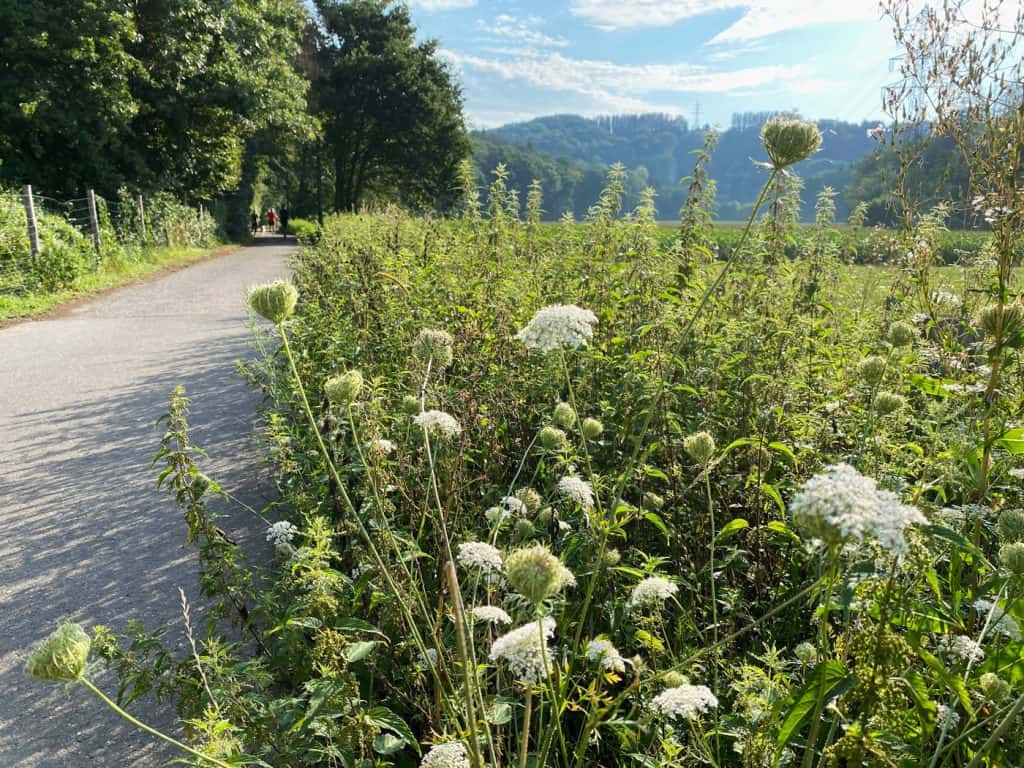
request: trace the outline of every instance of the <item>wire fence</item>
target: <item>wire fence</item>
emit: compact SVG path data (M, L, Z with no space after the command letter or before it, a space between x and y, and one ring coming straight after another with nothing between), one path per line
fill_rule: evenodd
M128 258L156 246L198 246L211 244L215 239L215 223L203 207L189 207L167 193L157 193L147 198L123 191L115 198L104 198L90 190L82 197L63 199L26 186L23 190L0 190L0 294L19 294L36 291L49 291L70 286L82 274L98 268L104 260L115 257Z

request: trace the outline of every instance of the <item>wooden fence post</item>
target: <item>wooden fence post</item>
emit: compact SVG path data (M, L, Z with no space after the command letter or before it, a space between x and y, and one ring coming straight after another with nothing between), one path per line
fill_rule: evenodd
M96 202L95 194L93 189L89 189L87 193L88 207L94 247L98 254L101 249L101 244L99 223Z
M40 252L40 245L38 227L31 184L25 185L23 191L23 202L26 213L31 255L33 259L39 256Z
M145 241L147 236L144 203L142 193L137 193L137 204L142 240Z

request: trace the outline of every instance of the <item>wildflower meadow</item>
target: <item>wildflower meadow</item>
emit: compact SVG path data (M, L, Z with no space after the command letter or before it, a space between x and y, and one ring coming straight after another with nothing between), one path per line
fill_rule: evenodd
M907 254L893 267L851 266L836 243L830 193L819 196L817 223L797 259L779 258L792 230L783 199L797 181L789 167L816 151L822 139L815 125L785 117L765 125L764 207L756 209L727 259L714 258L700 184L693 185L677 238L659 237L651 199L624 213L621 170L614 169L586 221L540 226L543 190L535 187L522 218L516 201L492 186L484 211L475 185L464 185L461 215L441 220L393 210L331 216L293 261L293 280L254 287L248 295L260 357L243 371L266 395L262 435L281 501L265 511L266 549L244 553L216 524L223 493L189 437L187 392L172 394L157 460L161 485L176 498L202 565L203 592L212 606L185 659L173 657L156 634L63 626L33 653L27 670L35 679L82 682L115 707L153 688L188 726L182 757L198 765L483 768L877 766L1024 766L1024 427L1022 421L1024 309L1002 286L1012 277L1013 232L956 266L937 266L942 210L902 234ZM88 657L109 664L124 681L116 702L90 682Z

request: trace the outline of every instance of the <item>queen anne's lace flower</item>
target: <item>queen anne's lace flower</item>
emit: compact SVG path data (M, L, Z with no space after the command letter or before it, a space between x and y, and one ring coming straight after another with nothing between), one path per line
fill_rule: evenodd
M381 438L377 438L370 441L368 445L371 451L384 455L392 453L396 450L397 446L393 441Z
M501 572L503 565L502 557L498 549L486 542L467 542L460 544L457 559L460 564L470 568L476 568L486 574L496 574Z
M297 532L297 528L290 522L286 521L279 521L270 526L267 531L266 540L272 544L275 548L283 547L290 545Z
M944 704L938 704L936 710L936 722L939 728L947 731L954 729L958 726L960 720L960 716L955 710Z
M628 601L628 607L633 608L653 604L660 604L669 599L678 592L678 586L665 578L657 576L652 576L644 579L634 587Z
M700 715L718 706L718 700L706 686L685 684L667 689L655 697L651 702L651 708L663 716L674 718L695 719Z
M499 607L487 605L474 607L471 612L473 617L478 621L494 624L511 624L512 620L508 613Z
M908 547L904 534L908 526L927 523L922 513L914 507L902 503L893 492L878 489L873 479L862 475L848 464L841 463L829 467L822 473L810 478L793 498L790 507L795 523L812 537L834 544L849 540L862 541L870 537L874 538L884 547L895 554L906 554Z
M427 410L419 414L414 418L414 422L430 435L440 435L447 438L453 438L461 433L462 429L458 421L447 413L437 410Z
M518 679L528 684L536 683L545 678L552 667L553 657L548 641L552 636L556 627L555 619L546 616L539 622L534 622L510 631L495 640L492 646L489 657L491 661L504 661ZM543 633L543 644L541 639Z
M469 768L469 761L465 745L459 741L455 741L434 745L424 757L419 768Z
M594 502L594 495L591 485L587 482L576 476L570 475L562 478L558 481L557 488L559 493L585 508L589 508L593 506Z
M607 671L618 672L625 672L625 660L611 642L605 639L593 639L586 645L586 653L588 660L597 664Z
M524 502L516 496L505 496L499 501L500 506L512 515L525 516L527 513L527 508Z
M584 346L591 340L593 333L593 325L599 322L594 313L574 305L550 305L539 310L525 327L515 337L524 343L528 349L535 349L545 353L561 347L578 348Z
M1022 639L1021 630L1016 621L1000 607L987 600L980 599L973 603L982 623L989 623L989 631L1001 634L1019 643Z
M965 661L979 662L985 659L985 652L981 645L971 638L964 635L944 635L938 639L936 645L939 650L948 655L955 656Z

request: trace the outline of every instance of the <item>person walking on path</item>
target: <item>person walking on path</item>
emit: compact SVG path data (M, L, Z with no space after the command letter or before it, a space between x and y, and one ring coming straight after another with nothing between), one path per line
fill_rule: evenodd
M283 206L280 212L279 217L281 232L283 237L288 237L288 229L289 213L287 207Z
M267 214L267 219L270 232L272 233L276 232L277 216L276 212L274 208L270 208Z
M259 226L259 215L254 209L250 216L250 223L251 233L254 238L257 233Z

